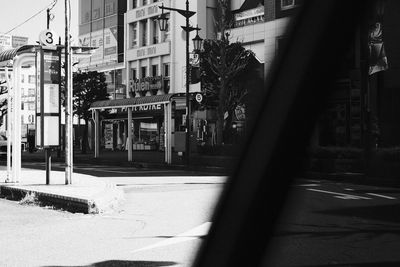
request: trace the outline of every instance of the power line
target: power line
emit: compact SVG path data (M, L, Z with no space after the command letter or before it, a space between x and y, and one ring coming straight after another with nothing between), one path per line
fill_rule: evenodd
M53 8L57 1L58 0L53 0L53 3L52 3L48 5L44 8L39 11L35 14L33 15L29 18L20 24L16 26L10 30L5 33L6 34L10 33L11 32L24 24L38 15L45 10L50 6L53 6L50 8Z

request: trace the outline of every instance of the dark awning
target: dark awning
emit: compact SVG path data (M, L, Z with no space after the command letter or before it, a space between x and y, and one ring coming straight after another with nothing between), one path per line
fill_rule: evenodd
M32 49L33 48L37 46L35 45L24 45L19 47L7 50L0 52L0 62L2 62L14 59L14 57L18 54L23 51Z
M245 0L239 10L239 11L243 11L255 8L259 6L260 5L264 5L264 0Z
M92 103L90 108L91 110L100 109L106 109L117 108L130 107L143 105L150 104L155 104L168 103L175 94L163 94L165 95L144 96L146 97L129 98L121 99L107 100L97 101L93 103Z

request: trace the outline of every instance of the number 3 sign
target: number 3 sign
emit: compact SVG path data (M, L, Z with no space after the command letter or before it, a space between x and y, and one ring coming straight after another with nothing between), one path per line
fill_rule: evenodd
M58 35L53 31L49 30L45 30L41 32L39 36L40 43L43 45L48 46L56 45L56 43L58 40Z

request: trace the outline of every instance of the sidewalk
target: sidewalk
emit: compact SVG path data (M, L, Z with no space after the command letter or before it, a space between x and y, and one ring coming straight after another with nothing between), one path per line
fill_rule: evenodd
M92 213L101 213L114 210L123 199L123 192L112 183L103 179L97 179L91 176L75 173L72 175L73 183L69 185L65 185L65 172L51 171L50 185L46 185L46 173L42 170L23 169L21 171L21 176L18 183L4 183L7 173L3 169L0 173L1 180L0 187L0 195L3 197L19 200L23 199L27 194L31 195L32 200L38 201L42 205L49 205L75 212Z
M100 151L100 158L94 158L94 154L93 151L88 151L87 154L82 154L81 151L74 151L74 162L77 163L100 164L104 164L124 167L125 166L131 166L149 168L179 169L186 170L208 172L216 172L222 174L226 174L234 162L234 157L201 155L196 153L192 153L189 166L185 165L183 158L174 153L172 159L172 164L169 165L164 162L164 153L159 151L134 151L132 163L128 161L128 155L127 151ZM45 158L43 151L38 151L33 153L25 152L22 153L22 162L26 161L31 162L43 162ZM64 152L61 152L59 159L55 150L52 154L52 161L57 162L65 162L64 157Z

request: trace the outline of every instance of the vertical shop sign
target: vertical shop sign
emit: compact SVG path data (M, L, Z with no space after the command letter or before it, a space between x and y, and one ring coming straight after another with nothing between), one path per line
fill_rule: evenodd
M113 149L113 125L112 123L109 123L105 124L105 136L104 134L105 142L105 148L108 149Z
M59 50L55 50L43 48L44 49L38 49L36 55L37 84L36 115L36 127L37 131L36 142L37 146L43 147L48 148L46 147L59 146L60 144L60 85L60 75L61 71L60 68L61 54Z

